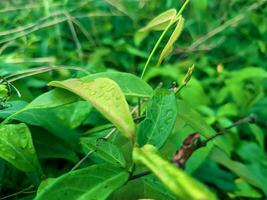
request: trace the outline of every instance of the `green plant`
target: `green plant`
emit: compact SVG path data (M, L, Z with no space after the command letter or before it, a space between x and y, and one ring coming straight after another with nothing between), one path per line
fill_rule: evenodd
M236 71L229 71L219 64L216 70L211 67L206 70L195 70L208 74L209 78L201 82L193 76L194 62L184 64L188 70L177 70L174 66L160 67L165 59L171 59L168 55L173 51L175 42L181 34L184 22L181 14L188 2L186 0L180 10L170 9L156 17L134 35L137 43L144 42L152 31L162 31L142 69L140 78L132 73L109 71L94 73L84 76L85 68L92 72L95 67L87 66L83 68L54 66L28 69L5 75L0 84L0 98L2 106L0 132L1 136L0 143L0 177L4 176L13 178L23 176L24 189L11 197L33 191L33 195L24 195L29 199L117 199L153 198L158 199L215 199L227 196L237 197L260 198L267 193L265 185L265 170L261 170L265 163L260 161L266 158L264 150L264 135L258 124L249 125L255 139L239 145L236 126L254 121L254 117L245 117L252 111L264 116L265 112L259 113L255 105L259 104L264 94L263 82L267 75L264 69L250 67ZM39 81L31 80L29 88L44 87L43 82L50 81L46 92L38 89L28 103L22 100L9 101L12 97L12 91L18 90L23 96L27 90L16 83L34 75L40 76ZM61 12L63 19L68 21L77 49L77 53L82 60L83 54L73 25L75 21L67 12ZM77 71L76 77L61 81L55 81L53 76L64 78L70 74L69 69ZM109 50L103 49L95 52L96 64L101 65L98 57L108 54ZM110 0L109 3L124 13L124 5ZM7 178L2 178L7 186L14 183ZM223 130L214 131L216 122ZM258 159L248 153L257 151ZM179 83L171 83L167 77L171 77ZM142 52L132 49L131 51L140 56ZM157 67L149 67L156 59ZM161 46L162 50L157 58L156 54ZM204 183L215 184L218 183L215 188ZM209 102L205 91L214 102ZM231 155L237 156L240 160L233 159ZM46 72L55 72L49 77ZM47 18L41 20L45 20L52 15L47 12ZM231 98L233 103L225 103ZM160 80L152 79L160 76ZM11 106L3 106L7 102ZM45 4L48 11L49 5ZM238 148L234 149L237 142ZM235 122L238 118L244 118ZM219 79L215 78L219 74Z

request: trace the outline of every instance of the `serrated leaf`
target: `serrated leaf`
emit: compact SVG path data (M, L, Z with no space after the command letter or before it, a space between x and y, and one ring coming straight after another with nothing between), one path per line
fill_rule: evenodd
M153 91L153 89L144 81L138 77L132 74L120 72L104 72L100 73L92 74L82 78L82 80L90 80L98 78L109 78L116 82L120 87L125 96L131 96L144 97L148 97L152 95Z
M51 86L53 86L66 89L74 93L88 101L102 114L115 125L122 134L129 138L133 136L135 132L135 125L131 116L128 105L122 92L117 84L113 80L106 78L99 78L87 81L83 81L76 79L71 79L63 81L53 81L48 84Z
M159 59L157 65L160 65L165 57L172 51L173 47L173 45L175 42L179 37L181 33L183 27L184 21L184 20L181 15L178 17L178 21L176 26L174 30L167 43L163 49L159 57Z
M90 151L94 151L93 152L92 156L95 156L106 162L110 163L124 167L126 166L126 162L121 151L118 148L118 147L109 142L104 139L94 138L81 138L81 143L84 153L86 153Z
M137 135L137 140L139 145L142 146L146 144L152 144L158 148L159 148L164 144L171 132L174 126L176 120L177 114L177 105L175 95L174 93L166 89L157 89L149 102L147 108L146 115L146 119L140 123Z
M141 148L135 148L133 152L133 158L135 162L143 164L152 171L154 175L158 177L158 178L164 185L167 188L174 194L175 194L177 198L187 200L185 199L200 200L198 199L206 200L210 200L217 199L215 195L208 190L206 186L189 176L185 172L171 164L167 161L162 158L161 157L154 146L148 144Z
M142 32L154 30L164 30L168 25L175 17L176 13L176 9L170 9L160 14L150 21L146 26L139 30L139 32Z
M111 193L123 185L128 179L128 173L119 168L118 168L111 165L104 164L100 165L94 165L87 168L82 169L70 172L50 181L45 184L41 184L42 188L40 189L38 194L35 200L56 200L64 198L64 200L87 200L92 199L103 200L107 198Z
M27 126L24 124L10 124L8 125L1 125L0 128L0 157L7 161L17 168L21 170L26 172L38 170L39 166L38 160L35 151L32 141L31 135L29 130Z

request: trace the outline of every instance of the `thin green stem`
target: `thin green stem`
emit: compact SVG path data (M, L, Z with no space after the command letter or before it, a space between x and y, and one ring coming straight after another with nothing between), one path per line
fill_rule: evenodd
M160 36L154 47L151 52L148 58L141 75L141 79L142 79L151 60L160 43L169 29L173 24L175 21L176 20L171 20L168 25L164 30ZM182 6L181 9L180 9L175 17L175 19L182 13L186 6L189 2L189 0L186 0Z
M155 45L150 54L145 65L141 75L141 79L142 79L148 66L148 65L150 62L152 58L160 43L164 37L166 33L169 29L173 23L173 21L170 21L170 22L163 32L162 33Z

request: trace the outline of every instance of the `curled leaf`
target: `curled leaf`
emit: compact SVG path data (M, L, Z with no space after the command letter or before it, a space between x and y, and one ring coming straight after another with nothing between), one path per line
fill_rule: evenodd
M115 125L122 134L129 138L133 136L135 132L135 126L127 103L125 97L122 92L119 86L113 80L106 78L97 78L93 80L84 81L77 79L71 79L63 81L53 81L49 83L49 85L65 89L70 91L76 94L84 99L88 101L102 114Z
M171 21L172 20L175 18L176 14L176 9L170 9L160 14L150 21L146 26L139 30L139 32L144 32L154 30L164 30L168 25Z
M164 48L161 53L158 61L157 65L160 65L165 57L172 51L174 42L177 40L181 33L183 27L184 21L184 20L181 15L180 15L177 20L178 20L177 24L173 32Z

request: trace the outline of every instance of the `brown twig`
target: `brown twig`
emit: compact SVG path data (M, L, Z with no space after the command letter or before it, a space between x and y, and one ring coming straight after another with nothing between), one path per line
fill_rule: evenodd
M253 115L251 115L247 117L239 120L227 127L218 132L214 135L204 140L201 140L200 135L199 133L193 133L188 136L188 138L187 136L183 142L183 144L173 157L172 162L176 164L178 168L184 168L187 161L195 151L207 145L207 143L224 134L230 129L237 126L244 124L253 123L256 121L256 117Z
M172 162L173 163L179 168L184 168L186 163L195 151L207 145L207 143L220 136L224 134L230 129L237 126L250 123L255 123L256 119L255 115L251 115L247 117L239 120L227 127L218 132L214 135L202 141L201 142L200 135L200 134L196 132L191 134L185 138L182 145L173 157ZM151 174L151 172L149 171L145 171L138 174L130 176L129 181L131 181L142 177Z

